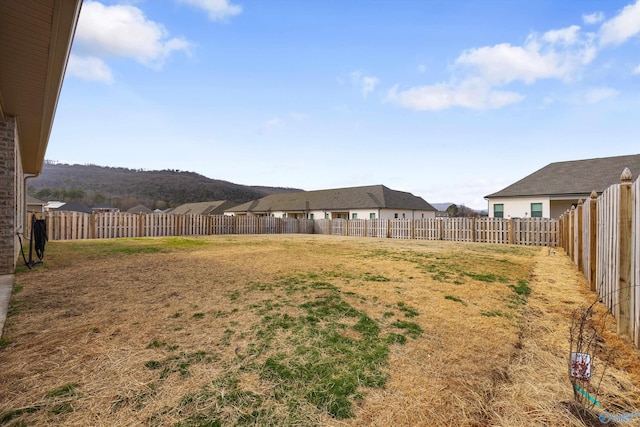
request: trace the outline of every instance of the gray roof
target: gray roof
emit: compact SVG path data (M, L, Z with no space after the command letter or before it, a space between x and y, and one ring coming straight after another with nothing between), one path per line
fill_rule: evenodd
M172 209L168 211L173 214L186 214L209 215L223 215L224 211L233 207L236 203L225 200L221 200L219 201L197 202L184 204Z
M230 212L247 212L296 211L321 210L377 209L379 208L434 211L437 210L423 199L410 193L390 189L383 185L368 186L343 188L311 191L307 191L272 194L258 200L242 204L225 211Z
M640 154L552 163L518 181L511 185L495 193L485 196L485 198L534 196L546 195L551 196L563 196L582 195L587 196L593 191L600 193L610 186L620 182L621 175L625 168L629 168L635 180L640 172Z
M28 195L26 196L27 204L32 205L45 205L46 203L46 202L39 199L30 195Z
M72 211L86 213L92 213L92 209L78 202L67 202L59 207L56 211Z

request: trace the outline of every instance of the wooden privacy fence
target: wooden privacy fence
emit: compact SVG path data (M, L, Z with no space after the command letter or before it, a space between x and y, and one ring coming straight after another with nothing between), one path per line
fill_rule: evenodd
M296 233L385 238L435 240L549 246L556 246L558 242L558 221L553 219L532 218L520 219L478 218L457 218L399 219L386 220L382 219L321 219L317 220L267 217L232 216L179 215L158 213L148 214L135 214L116 212L91 214L65 211L52 211L42 214L46 220L48 240L100 239L105 238L245 234L291 234Z
M560 245L584 275L589 283L591 290L597 292L600 299L608 308L618 321L618 333L630 337L639 348L640 346L640 180L633 181L629 169L625 169L621 176L621 183L610 186L599 197L594 190L588 200L581 201L560 217L559 222Z

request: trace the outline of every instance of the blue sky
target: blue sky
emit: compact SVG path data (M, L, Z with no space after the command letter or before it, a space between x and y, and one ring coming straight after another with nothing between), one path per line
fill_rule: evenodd
M578 1L282 0L183 0L85 1L82 10L46 157L60 162L148 169L180 169L241 184L294 187L308 190L378 184L419 195L431 203L452 202L486 209L484 197L552 162L640 153L640 1Z

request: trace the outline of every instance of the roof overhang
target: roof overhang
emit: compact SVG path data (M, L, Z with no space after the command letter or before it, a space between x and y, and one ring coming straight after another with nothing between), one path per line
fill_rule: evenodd
M83 0L1 0L0 5L0 118L8 116L15 117L24 173L36 174L41 171L74 35L77 22Z

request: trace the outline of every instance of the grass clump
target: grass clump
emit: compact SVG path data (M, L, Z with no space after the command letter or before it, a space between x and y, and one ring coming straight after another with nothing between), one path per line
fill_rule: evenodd
M445 295L444 297L445 299L460 303L464 305L466 305L466 303L461 299L457 297L450 295Z
M391 326L400 329L405 330L411 338L417 338L423 334L423 329L417 324L413 322L402 321L397 319Z
M76 389L78 385L77 383L69 383L49 392L46 396L47 398L66 397L75 396L77 393Z
M497 310L494 310L490 311L482 311L480 314L485 317L499 317L512 318L512 315L507 313L502 312Z
M508 278L491 273L472 273L466 272L465 275L472 278L472 279L484 282L492 283L497 282L506 282Z
M517 285L509 285L510 288L518 295L525 297L530 295L531 291L531 289L527 280L523 279L519 279Z
M407 305L403 302L398 302L397 305L398 309L405 313L405 317L410 318L416 317L420 314L419 313L416 309L411 307Z

